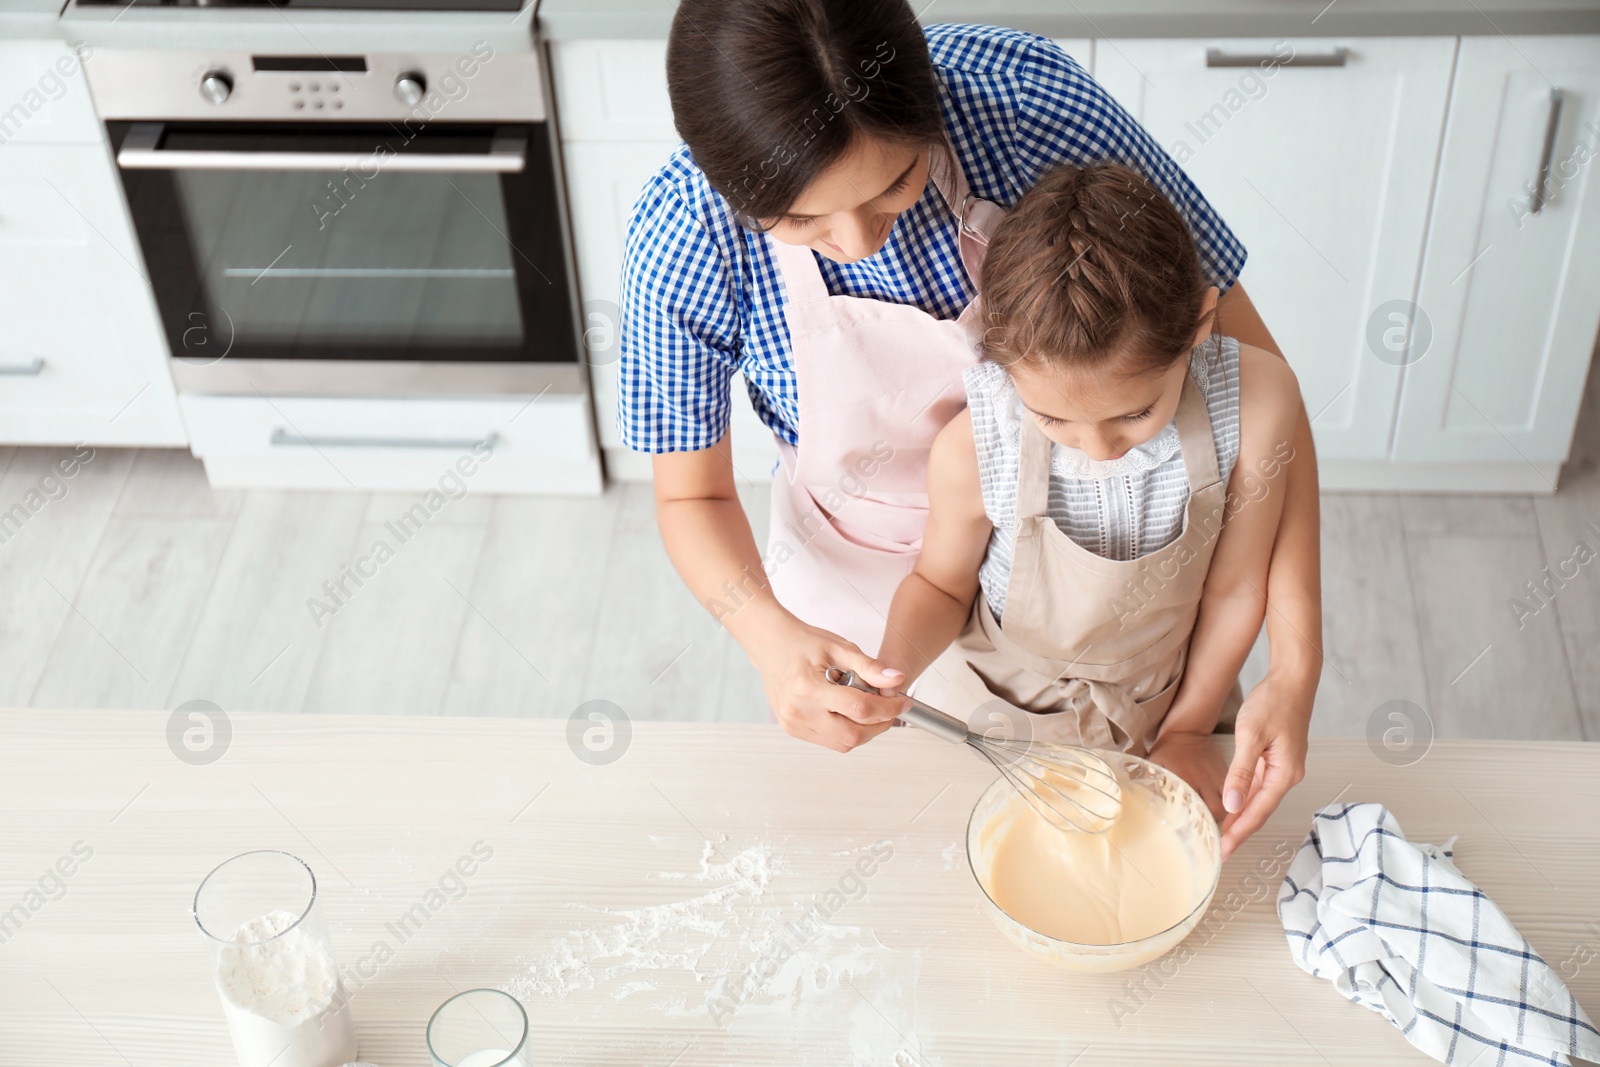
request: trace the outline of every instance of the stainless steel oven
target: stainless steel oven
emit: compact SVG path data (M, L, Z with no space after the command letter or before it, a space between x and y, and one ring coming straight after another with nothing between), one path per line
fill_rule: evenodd
M432 53L272 54L222 51L99 48L86 69L110 138L171 352L179 392L215 394L425 396L586 392L564 199L546 105L546 86L536 50L508 51L480 42L457 51Z

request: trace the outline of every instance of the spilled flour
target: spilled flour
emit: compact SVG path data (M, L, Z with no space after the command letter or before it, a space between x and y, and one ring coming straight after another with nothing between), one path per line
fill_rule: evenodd
M723 843L706 841L696 870L658 872L650 881L684 884L690 891L665 902L627 909L570 904L588 920L542 947L503 988L531 1007L540 998L571 1002L573 1009L604 1013L604 1005L639 998L647 1008L670 1018L698 1018L730 1033L804 1035L823 1063L903 1064L903 1038L914 1018L914 995L920 952L891 953L871 931L839 922L852 904L867 897L869 880L894 856L889 841L845 852L837 873L818 893L815 877L782 879L786 866L771 844L759 843L734 852ZM787 887L803 880L811 892ZM895 1017L899 1032L884 1021Z
M520 999L535 995L563 998L576 991L589 990L636 974L683 970L703 980L702 963L715 946L748 935L749 906L761 900L777 867L770 846L751 846L725 862L712 862L717 853L714 844L706 841L694 881L713 884L710 889L685 899L633 909L613 909L571 905L615 920L570 931L547 956L529 962L526 971L508 983L505 990ZM616 1000L657 987L654 982L635 980L618 985L610 991ZM681 872L657 875L662 879L685 879Z

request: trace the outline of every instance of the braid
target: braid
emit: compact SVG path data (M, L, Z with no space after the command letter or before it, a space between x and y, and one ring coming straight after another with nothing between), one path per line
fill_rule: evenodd
M1058 206L1061 228L1056 250L1065 263L1059 275L1059 298L1064 299L1073 311L1071 325L1074 349L1099 349L1112 344L1125 325L1125 315L1117 312L1126 304L1122 274L1107 260L1107 250L1095 231L1095 222L1104 215L1103 189L1088 189L1084 171L1078 169L1067 184Z
M982 273L982 288L989 329L985 337L986 355L1000 362L1064 362L1090 366L1133 346L1141 349L1144 364L1167 365L1186 350L1197 326L1204 281L1188 227L1161 194L1134 172L1117 164L1101 163L1083 167L1062 167L1046 175L1013 209L994 234Z

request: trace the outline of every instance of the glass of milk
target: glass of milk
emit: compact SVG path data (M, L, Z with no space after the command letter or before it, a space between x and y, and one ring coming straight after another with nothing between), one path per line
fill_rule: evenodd
M427 1026L427 1041L433 1067L530 1067L527 1049L529 1032L526 1012L514 997L496 989L475 989L460 993L446 1001L435 1011Z
M194 898L193 915L210 951L212 970L240 1067L338 1067L356 1059L357 1046L352 1019L319 902L317 882L311 868L296 856L273 849L241 853L218 866L203 880Z

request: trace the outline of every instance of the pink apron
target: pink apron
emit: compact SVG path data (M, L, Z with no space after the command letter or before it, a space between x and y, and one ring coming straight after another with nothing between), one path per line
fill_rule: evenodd
M838 634L872 656L878 651L893 593L917 560L928 515L926 476L929 451L936 434L966 405L962 371L978 361L975 301L954 321L940 320L918 308L874 299L829 295L812 249L768 240L787 290L786 313L798 383L800 446L779 442L782 470L775 476L766 562L769 580L780 603L804 622ZM932 178L956 219L963 264L975 287L990 233L1004 211L997 205L972 197L954 153L933 149Z

